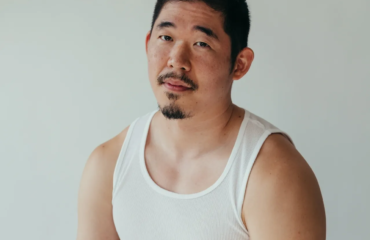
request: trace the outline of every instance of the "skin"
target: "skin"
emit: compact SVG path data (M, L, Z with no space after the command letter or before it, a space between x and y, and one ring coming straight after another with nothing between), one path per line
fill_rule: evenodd
M230 71L231 63L230 59L231 45L230 39L223 29L223 16L203 3L174 2L165 5L154 25L152 34L148 33L145 42L148 61L148 73L151 86L160 107L174 104L191 117L181 120L168 120L159 111L155 114L151 123L145 150L145 159L148 172L155 183L165 189L173 192L187 194L199 192L209 187L220 177L235 142L238 131L245 112L231 102L231 89L233 82L243 77L248 71L253 61L254 54L251 48L245 48L239 54L234 68ZM319 185L313 172L305 160L291 143L282 134L272 134L265 141L254 164L246 189L241 218L252 240L284 240L288 239L309 240L318 240L325 239L326 231L325 211ZM97 147L92 153L87 161L81 181L78 208L78 240L119 239L114 224L112 214L112 185L113 173L117 158L127 132L128 127L115 137ZM158 86L157 77L170 72L180 75L184 74L199 87L196 91L176 92L177 99L169 99L166 93L171 92L163 84ZM218 39L211 38L204 33L193 29L196 25L210 28L217 35ZM172 22L176 27L156 28L162 22Z

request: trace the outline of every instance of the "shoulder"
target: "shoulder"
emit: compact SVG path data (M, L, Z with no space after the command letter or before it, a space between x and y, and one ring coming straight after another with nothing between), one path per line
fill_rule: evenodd
M260 239L325 239L325 214L322 196L317 180L312 170L306 161L289 140L284 136L280 134L271 134L265 141L257 157L253 167L248 181L243 212L245 223L250 233L253 238Z
M87 164L98 165L104 164L108 164L112 161L115 165L115 161L118 160L114 158L118 157L119 152L126 137L129 127L129 126L122 131L117 135L109 140L103 143L102 143L95 148L90 155L87 161Z
M89 171L98 171L102 174L106 175L113 175L114 168L121 148L124 141L126 137L129 127L126 127L124 130L114 137L107 141L97 146L91 153L87 160L85 167L84 172Z
M314 184L313 183L316 179L312 170L306 161L291 142L287 137L288 136L278 133L268 135L259 152L253 167L253 170L250 177L256 178L260 178L272 180L278 180L277 184L278 183L291 180L298 177L301 178L303 177L311 179L308 183Z
M101 144L94 149L87 160L83 171L78 194L78 234L77 239L118 239L113 222L111 199L112 201L113 179L113 174L117 159L122 145L126 137L128 127L121 132L121 133L109 140Z

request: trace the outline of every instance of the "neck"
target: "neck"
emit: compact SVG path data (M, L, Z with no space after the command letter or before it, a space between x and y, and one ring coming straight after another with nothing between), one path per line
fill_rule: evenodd
M161 112L155 114L152 124L156 127L151 130L151 138L156 146L169 154L174 158L179 160L183 159L196 158L206 153L220 148L233 138L235 138L235 128L237 134L241 120L240 116L245 113L239 107L231 103L222 108L206 111L201 114L195 114L193 117L181 120L169 120L164 117Z

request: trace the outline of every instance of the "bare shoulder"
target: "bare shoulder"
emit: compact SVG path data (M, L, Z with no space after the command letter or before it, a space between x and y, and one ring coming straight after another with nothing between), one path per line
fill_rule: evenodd
M126 127L124 130L117 135L111 139L103 143L96 147L90 155L87 161L87 166L88 164L93 165L97 164L98 165L111 165L111 164L115 165L118 157L119 152L126 137L127 133L129 127Z
M245 223L252 239L264 240L265 239L273 239L324 240L326 235L326 219L323 201L319 185L314 173L306 161L302 156L286 137L280 134L272 134L266 140L261 148L253 167L249 178L243 208L244 223Z
M121 133L109 140L101 144L95 148L87 159L82 175L78 196L78 227L77 240L112 239L119 239L114 226L112 212L112 206L111 202L112 198L113 182L113 176L114 170L119 153L126 136L128 127L121 132Z

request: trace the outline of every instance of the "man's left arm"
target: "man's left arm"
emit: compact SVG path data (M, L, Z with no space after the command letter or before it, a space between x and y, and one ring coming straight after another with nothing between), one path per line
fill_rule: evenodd
M266 140L259 153L251 172L248 183L245 199L245 207L243 210L246 226L249 232L251 240L325 240L326 236L326 218L323 200L318 182L312 170L306 161L289 141L283 136L279 134L272 134Z

